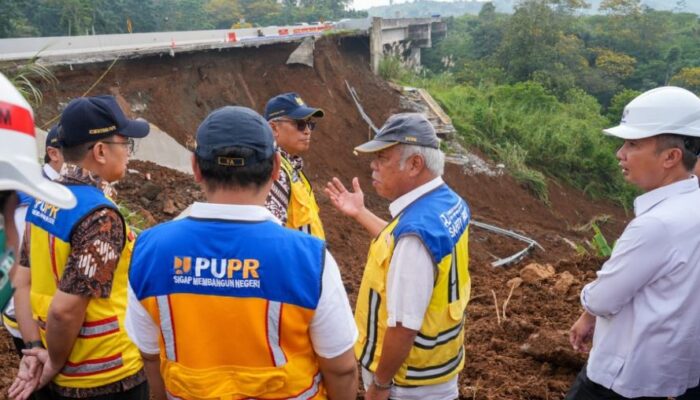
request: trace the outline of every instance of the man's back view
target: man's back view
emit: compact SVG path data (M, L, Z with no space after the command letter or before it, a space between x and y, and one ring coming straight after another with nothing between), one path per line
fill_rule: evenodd
M265 120L250 109L239 107L225 107L214 112L202 123L197 134L197 148L193 165L196 180L202 184L209 203L194 203L189 217L160 225L143 233L138 240L132 260L130 301L127 322L130 335L144 355L151 385L156 396L163 396L163 387L169 397L186 399L289 398L355 398L356 368L352 349L357 333L337 266L321 240L283 227L263 206L273 178L279 173L279 157L275 151L271 131ZM153 370L161 370L162 383L153 375Z

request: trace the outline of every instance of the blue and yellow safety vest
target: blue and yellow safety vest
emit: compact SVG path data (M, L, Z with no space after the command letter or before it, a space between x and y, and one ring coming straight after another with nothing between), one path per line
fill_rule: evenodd
M160 329L161 374L170 397L191 400L202 399L283 398L294 399L322 399L326 397L317 360L310 341L309 328L320 298L325 249L324 242L311 236L284 228L271 221L247 222L220 220L204 220L191 217L181 220L165 223L143 232L137 240L130 273L130 282L136 296Z
M63 387L82 388L93 388L116 382L139 372L143 366L139 351L127 336L124 326L127 297L127 287L128 271L134 238L125 222L125 244L114 272L111 291L109 298L91 298L88 304L84 321L65 366L54 379L55 384ZM29 226L29 243L31 279L31 303L33 315L39 324L42 339L46 345L45 324L51 303L71 252L70 240L73 230L84 218L95 210L106 207L116 209L116 205L94 186L84 185L66 185L77 199L76 207L69 210L60 209L44 201L34 200L27 211L27 222Z
M417 236L426 247L434 262L435 274L432 295L422 324L408 356L394 377L395 384L402 386L421 386L446 382L460 372L464 365L464 316L470 293L470 277L468 271L468 226L470 219L470 211L465 201L444 184L409 204L393 221L392 220L372 242L358 295L355 317L360 335L355 346L355 353L361 364L370 371L375 372L381 356L384 338L387 329L386 284L388 270L396 242L402 237L410 235Z
M303 231L321 239L325 239L325 235L319 213L319 209L310 183L304 173L300 170L296 171L296 176L299 178L294 180L295 172L292 165L286 158L282 157L281 169L283 173L287 174L291 190L289 205L287 211L287 219L286 226L296 230Z

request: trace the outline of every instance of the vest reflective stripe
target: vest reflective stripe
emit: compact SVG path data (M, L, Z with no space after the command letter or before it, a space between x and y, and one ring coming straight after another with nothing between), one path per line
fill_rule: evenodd
M79 332L79 337L84 338L92 338L102 336L109 334L114 333L119 331L119 323L118 318L115 316L99 321L93 321L84 323Z
M415 380L430 379L443 376L455 370L460 364L464 356L464 349L461 348L457 356L443 364L429 367L421 368L408 367L407 369L406 378Z
M17 338L21 338L21 334L19 330L19 326L15 318L5 313L2 314L3 323L5 328L13 337Z
M120 353L110 357L100 359L88 360L78 363L67 362L61 371L61 374L68 376L74 376L72 377L93 375L119 368L123 366L123 361L121 353Z
M268 301L267 308L267 323L266 327L268 344L272 358L276 367L280 367L285 365L287 361L280 344L280 322L282 307L282 303L275 301Z
M367 321L367 341L365 344L362 355L360 359L361 364L368 368L372 360L373 360L377 342L378 320L378 315L381 299L378 293L370 288L369 293L369 317Z
M55 248L55 236L49 233L48 238L49 242L50 260L52 270L55 282L58 283L59 281L59 277L56 259Z
M161 331L162 333L167 360L168 359L172 361L177 361L177 355L175 345L175 331L173 326L171 309L168 295L157 296L158 311L160 318Z
M318 393L320 385L321 379L322 378L320 373L317 373L314 377L312 383L311 387L310 387L303 392L296 396L289 399L297 400L307 400L312 398Z
M448 293L448 302L453 302L459 299L459 292L457 268L457 252L453 251L451 263L449 276Z
M431 337L424 335L420 332L417 333L414 343L414 345L420 348L425 349L431 349L448 342L456 337L461 333L464 323L463 319L459 324L445 331L441 332L436 336Z

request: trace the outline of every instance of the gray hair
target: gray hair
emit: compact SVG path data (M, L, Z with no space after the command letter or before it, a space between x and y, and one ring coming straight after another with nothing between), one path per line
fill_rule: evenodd
M444 153L439 149L435 149L430 147L404 144L401 144L401 151L400 168L403 169L408 158L414 155L418 155L422 157L428 170L436 176L442 176L444 171L445 157Z

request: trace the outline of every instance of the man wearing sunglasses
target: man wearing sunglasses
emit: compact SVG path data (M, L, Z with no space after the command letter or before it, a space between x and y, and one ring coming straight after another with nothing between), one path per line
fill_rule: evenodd
M282 172L279 177L274 183L265 205L285 226L308 233L321 239L325 238L317 204L309 181L303 172L303 160L300 156L310 148L311 134L316 125L314 118L322 118L324 114L323 110L307 106L297 93L290 92L278 95L270 99L265 107L264 116L269 123L282 156Z
M148 388L139 351L128 337L123 326L126 308L128 267L135 238L116 205L110 198L111 184L125 175L129 158L134 146L134 138L141 138L149 134L149 124L144 121L127 119L113 96L79 97L71 101L62 114L59 134L64 163L59 181L77 198L77 206L69 211L41 201L34 201L28 208L26 234L22 246L15 303L18 321L24 339L32 349L24 354L23 365L33 364L39 367L19 376L9 391L11 398L24 399L36 388L48 384L53 398L148 399Z

